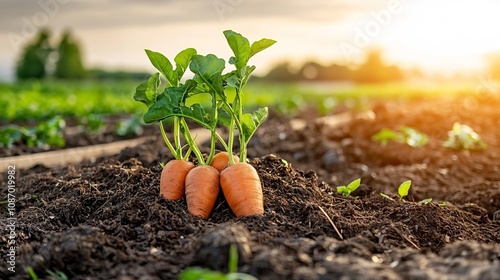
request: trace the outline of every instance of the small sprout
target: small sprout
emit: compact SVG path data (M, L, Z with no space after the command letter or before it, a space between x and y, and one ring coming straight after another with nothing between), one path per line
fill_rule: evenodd
M445 207L449 205L448 202L444 201L446 202L442 202L438 203L438 206L443 207Z
M284 159L281 159L282 162L287 169L289 166L289 162Z
M55 272L51 270L46 270L46 272L52 277L49 279L58 280L67 280L69 279L67 275L63 272L56 270Z
M407 180L400 185L398 189L398 192L400 199L401 200L408 195L410 187L411 187L411 180Z
M361 179L359 178L350 183L346 186L338 186L336 191L346 197L350 196L350 194L356 190L360 185Z
M427 204L431 202L432 202L433 199L432 198L428 198L423 200L422 199L419 203L423 204Z
M482 140L478 133L477 133L470 127L466 125L455 122L451 131L448 132L448 139L443 143L443 147L454 149L475 150L483 150L487 148L487 144Z
M102 134L105 131L106 125L104 118L102 115L90 114L80 118L79 123L84 126L84 130L88 135L92 135L94 136Z
M380 193L381 196L388 199L393 201L394 199L383 193Z
M197 267L190 267L185 269L180 275L179 279L184 280L196 280L200 279L221 280L258 280L253 276L248 274L242 273L237 272L238 257L237 250L237 246L233 243L229 249L228 274L223 274L222 272L214 271Z
M34 267L28 267L27 270L28 275L29 275L32 280L38 280L39 278L35 272L33 268Z
M372 136L372 140L380 142L384 147L390 141L394 141L400 143L405 143L409 146L414 147L425 146L428 142L428 136L421 132L413 128L404 126L400 128L400 131L396 131L389 129L385 128L379 131L379 132Z
M119 136L136 136L140 135L143 131L141 117L136 115L134 115L122 121L121 121L116 124L115 133Z
M393 141L399 142L401 141L400 137L401 138L399 133L395 131L390 129L384 128L374 135L373 135L371 139L374 141L376 141L380 142L383 146L387 145L388 142L392 140Z
M164 162L160 162L159 164L162 168L163 169L165 165L165 163Z

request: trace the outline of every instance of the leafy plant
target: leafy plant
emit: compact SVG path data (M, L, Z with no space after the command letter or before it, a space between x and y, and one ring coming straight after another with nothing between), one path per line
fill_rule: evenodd
M14 144L15 143L26 137L28 133L28 131L24 128L12 125L11 125L1 128L0 129L0 147L7 148L11 148Z
M478 133L477 133L470 127L466 125L455 122L453 126L451 131L448 132L448 138L443 144L444 147L454 149L477 150L483 150L487 148L487 144L482 140Z
M65 127L65 121L61 116L57 116L49 120L39 123L34 127L28 128L12 125L10 125L0 129L0 147L12 147L17 142L24 142L27 146L32 147L46 148L55 147L65 147L65 140L63 136L63 130Z
M424 204L426 204L431 202L434 200L431 198L426 198L428 199L424 199L420 201L419 202L419 203Z
M102 133L105 129L106 126L103 115L94 114L90 114L80 118L80 123L84 126L84 130L87 134L94 135L98 135Z
M221 272L215 271L210 270L197 267L191 267L184 270L180 275L179 279L182 280L237 280L235 279L244 280L254 280L258 279L251 275L243 273L238 273L237 268L238 260L237 247L234 243L230 247L229 253L228 274L225 274Z
M258 174L252 166L246 163L246 146L258 127L268 116L268 107L261 108L252 113L244 112L243 90L255 66L246 65L252 56L274 44L275 40L263 39L250 44L247 38L231 30L225 30L224 35L234 55L229 59L229 63L235 66L235 70L223 74L225 67L225 60L213 54L201 55L193 48L184 49L174 59L176 67L161 53L145 50L152 64L158 71L136 88L134 99L145 104L149 108L142 118L146 124L158 123L165 143L175 159L166 164L162 171L160 182L160 193L168 200L180 199L185 193L189 212L204 218L208 217L219 191L219 181L230 207L234 210L231 202L241 200L250 202L251 206L240 207L246 204L238 202L240 211L237 215L248 215L263 214L262 190ZM206 159L194 140L186 120L193 122L210 132L210 150ZM210 170L209 166L215 158L217 140L227 152L228 167L222 162L221 169ZM161 122L167 119L173 119L173 140L168 137ZM216 128L220 125L227 126L229 131L227 143L218 133ZM233 147L236 136L239 141L240 153L239 158L234 156ZM182 83L181 79L187 68L195 75ZM198 163L197 167L187 161L191 152L196 156ZM226 190L235 186L244 192L238 192L238 197L227 197L237 192ZM207 108L199 101L200 96L209 100ZM162 90L160 75L167 81L166 87ZM235 158L241 163L236 169ZM231 99L227 91L235 92ZM187 145L180 142L182 135ZM202 205L192 205L193 200ZM254 196L250 199L242 193ZM228 171L237 169L245 171ZM252 185L242 184L248 182ZM197 212L202 209L202 213Z
M115 133L119 136L135 136L140 135L143 131L141 118L137 115L133 115L133 116L121 121L116 124Z
M50 275L50 278L48 279L55 280L69 280L68 276L63 272L56 270L57 271L48 270L47 268L46 272Z
M400 143L405 143L412 147L417 147L426 145L428 142L428 136L421 132L413 128L404 126L399 129L399 131L395 131L390 129L385 128L381 130L372 136L372 140L380 142L382 145L386 145L390 141L394 141Z
M356 190L360 185L361 179L359 178L353 181L346 186L338 186L336 191L346 197L350 196L350 194Z
M400 184L400 186L398 188L398 194L401 200L408 195L411 185L412 181L410 180L408 180Z

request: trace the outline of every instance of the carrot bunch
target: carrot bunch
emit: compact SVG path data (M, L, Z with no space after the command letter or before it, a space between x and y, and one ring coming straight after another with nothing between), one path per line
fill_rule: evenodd
M221 189L230 207L237 217L264 214L262 187L257 171L246 161L247 155L246 150L247 144L257 129L267 117L267 108L262 108L252 113L244 113L242 94L244 87L255 67L247 65L252 56L274 44L274 40L262 39L250 45L249 40L237 32L226 30L224 35L234 55L229 59L229 63L234 65L235 69L223 75L226 61L213 54L199 55L196 50L191 48L181 51L174 59L176 67L161 53L145 50L152 64L159 72L151 76L148 81L140 84L136 89L134 99L147 105L148 109L144 116L145 123L158 123L165 143L175 159L168 162L163 168L160 181L160 193L166 200L176 200L186 196L189 214L208 219ZM186 120L187 119L210 131L210 154L204 156L194 140ZM169 139L161 121L173 118L173 139ZM226 125L229 130L227 141L217 133L218 125ZM239 157L233 154L233 145L236 138L240 143ZM188 68L194 76L182 83L181 79ZM207 100L211 106L205 107L191 99L197 95L197 100ZM188 160L192 152L197 157L198 167ZM225 150L216 154L216 142L221 143ZM160 75L168 82L162 90ZM230 89L236 94L231 99L227 93Z

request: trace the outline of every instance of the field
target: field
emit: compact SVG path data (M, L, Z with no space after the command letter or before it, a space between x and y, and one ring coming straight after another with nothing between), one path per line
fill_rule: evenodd
M272 108L269 118L258 130L248 146L248 155L263 184L265 215L236 218L221 193L209 219L193 218L187 211L185 199L171 202L159 197L160 163L173 159L155 126L144 126L138 135L118 136L115 132L116 123L144 112L146 107L132 100L135 83L108 84L90 83L84 84L49 82L0 86L0 120L4 126L11 124L29 128L58 115L63 116L66 125L60 128L61 137L74 144L57 147L48 144L31 147L21 139L1 149L1 157L28 154L79 146L82 142L71 142L65 130L71 127L81 127L76 137L95 139L84 143L89 145L145 136L152 137L147 143L124 149L118 154L76 164L61 166L38 166L16 171L15 210L16 273L9 272L3 265L0 272L1 279L46 279L55 272L73 279L177 279L182 272L197 267L227 273L230 247L237 246L238 271L264 279L497 279L500 274L500 132L500 96L489 93L474 93L474 87L416 87L412 85L368 86L362 87L303 84L249 84L246 96L249 107L265 105ZM443 146L455 122L467 125L477 133L485 144L468 149L463 147L447 148ZM409 145L407 139L390 138L385 145L372 137L384 128L399 131L403 126L415 129L429 137L425 145ZM89 116L100 116L107 127L94 134L85 134ZM348 197L337 192L337 186L344 186L359 178L362 184ZM3 244L9 242L8 211L1 211ZM409 195L403 198L398 195L398 186L407 179L412 181ZM1 178L2 189L7 190L8 173ZM9 254L8 246L1 246L2 256ZM209 143L204 144L201 152L208 153Z

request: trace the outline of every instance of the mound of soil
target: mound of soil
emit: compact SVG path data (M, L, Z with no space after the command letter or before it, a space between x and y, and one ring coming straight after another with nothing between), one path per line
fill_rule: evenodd
M431 101L425 100L374 105L375 120L357 119L332 131L326 124L313 124L300 131L293 130L286 118L273 115L257 133L250 146L251 163L257 170L262 180L265 200L265 214L261 216L235 218L221 194L210 218L205 220L189 216L184 199L170 203L159 197L160 161L168 161L168 152L159 139L152 145L126 149L119 155L96 162L56 169L34 169L21 171L17 178L16 227L16 274L9 272L4 264L0 270L3 279L29 279L26 269L30 266L40 278L47 278L48 271L61 271L72 279L176 279L186 267L197 266L227 272L229 246L237 245L240 271L265 279L496 279L500 273L500 190L498 173L500 152L500 132L492 128L499 125L500 114L495 111L500 101L494 100L478 100L478 106L463 108L464 100ZM472 126L489 145L485 152L454 151L442 148L440 143L455 120ZM417 149L392 142L384 147L369 138L381 128L397 129L401 125L414 127L431 135L431 144ZM342 197L334 187L361 176L363 184L351 197ZM402 201L395 195L398 184L407 179L414 181L409 197ZM0 212L2 244L7 242L8 230L4 224L8 214ZM429 203L417 202L430 196L435 200ZM386 193L393 200L379 196L380 191ZM5 245L0 250L4 256L8 253Z

